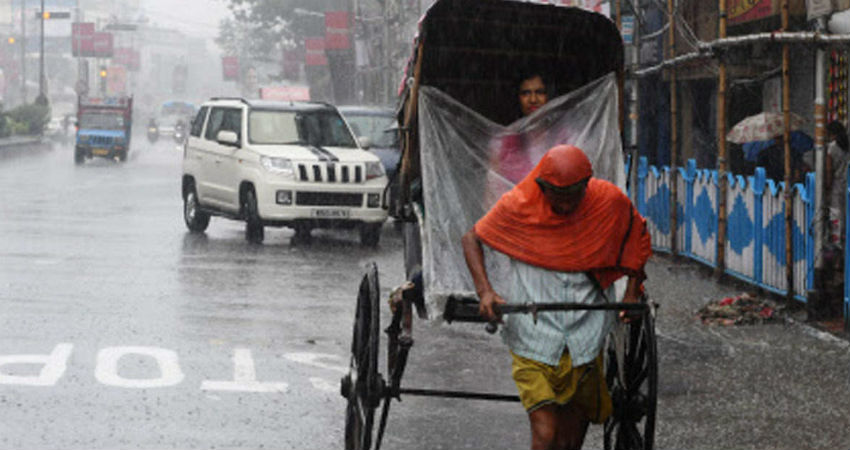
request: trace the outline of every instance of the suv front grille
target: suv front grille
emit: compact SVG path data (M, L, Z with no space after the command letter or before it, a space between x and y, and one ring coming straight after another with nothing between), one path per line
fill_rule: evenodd
M363 174L363 168L361 164L347 164L318 162L316 163L299 163L297 168L298 172L298 179L301 181L339 183L361 183L364 181Z
M363 193L343 193L321 192L296 192L296 193L296 205L301 206L339 206L360 207L363 203Z

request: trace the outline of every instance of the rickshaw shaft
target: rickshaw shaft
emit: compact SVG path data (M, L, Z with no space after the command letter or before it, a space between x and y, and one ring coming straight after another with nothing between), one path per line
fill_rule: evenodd
M431 397L454 398L483 400L496 401L519 402L520 398L516 395L494 394L490 393L482 393L459 391L437 390L422 389L400 388L398 392L402 394L418 396Z

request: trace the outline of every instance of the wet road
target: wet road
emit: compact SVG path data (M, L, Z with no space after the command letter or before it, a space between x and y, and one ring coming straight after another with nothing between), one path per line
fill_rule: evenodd
M206 235L187 234L182 221L179 191L181 152L165 141L153 147L144 143L124 164L97 158L75 168L70 148L57 148L52 152L0 160L0 449L259 448L338 448L342 440L343 401L338 393L338 381L346 365L354 306L352 301L364 262L377 259L383 268L400 259L397 234L388 225L381 250L364 250L352 232L317 232L311 247L291 247L289 229L270 229L264 246L247 245L241 223L214 218Z
M142 144L125 165L98 159L75 168L70 149L0 160L0 449L342 449L344 401L336 392L347 358L356 289L365 262L378 261L383 293L403 279L401 239L391 226L385 226L378 250L361 249L353 232L318 232L310 247L290 246L291 230L269 229L262 247L245 243L242 224L214 218L206 235L188 235L182 222L179 189L181 153L164 141L156 146ZM655 257L649 267L649 293L662 305L658 317L660 371L657 449L850 449L850 345L796 323L729 328L706 327L694 320L695 311L707 301L742 292L742 287L716 283L695 265ZM401 403L393 403L385 449L527 448L528 432L524 412L515 404L404 397ZM513 393L508 356L498 339L483 332L480 326L418 321L404 386ZM593 427L584 448L601 448L600 427Z

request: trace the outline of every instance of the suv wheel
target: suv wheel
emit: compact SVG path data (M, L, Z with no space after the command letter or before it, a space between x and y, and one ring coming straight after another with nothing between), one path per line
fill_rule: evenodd
M188 229L193 232L204 232L208 226L210 219L210 215L207 213L201 210L200 205L197 198L197 194L194 186L191 186L184 197L184 220Z
M247 241L254 243L262 243L264 239L264 227L259 216L256 194L253 189L249 189L245 195L243 207L243 212L246 220L245 237Z
M368 247L377 247L381 236L382 223L363 223L360 227L360 239L361 245Z
M74 160L75 164L79 165L83 164L85 159L85 155L82 149L75 147Z

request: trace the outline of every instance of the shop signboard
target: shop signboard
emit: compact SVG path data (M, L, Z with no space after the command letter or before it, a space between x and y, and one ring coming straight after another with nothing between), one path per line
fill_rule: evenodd
M107 94L112 96L123 95L126 93L126 69L122 66L113 65L108 68L106 84L107 88Z
M310 91L309 86L290 85L288 86L277 86L261 87L259 90L260 99L284 101L310 101Z
M774 2L778 3L778 0L727 0L727 8L728 20L730 24L736 24L748 22L765 18L774 14Z
M231 81L238 80L239 76L239 60L237 56L223 56L222 59L222 73L224 81Z
M329 11L325 13L326 30L325 43L325 49L330 50L348 50L351 46L349 28L349 14L345 11Z
M310 66L328 66L328 60L325 51L325 38L305 38L305 65Z
M87 57L94 56L94 44L95 24L88 22L76 22L72 24L72 55L74 56Z
M93 36L93 54L92 56L100 58L112 58L114 50L113 45L113 34L106 32L96 32Z
M832 13L832 0L806 0L807 20L811 20L826 16Z

